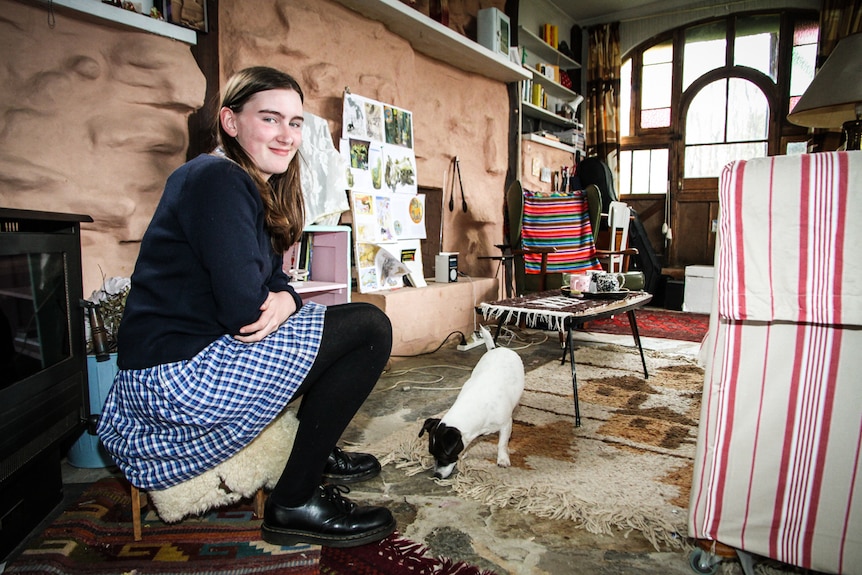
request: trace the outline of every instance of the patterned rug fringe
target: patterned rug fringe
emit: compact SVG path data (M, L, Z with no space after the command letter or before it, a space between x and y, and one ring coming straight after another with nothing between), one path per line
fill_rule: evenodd
M506 507L545 518L568 520L594 534L613 534L615 529L627 534L633 530L640 531L658 552L669 547L676 549L687 547L685 541L678 533L678 527L648 516L649 509L642 508L636 512L628 508L609 505L605 508L597 508L595 502L585 502L550 484L534 485L528 488L502 485L494 481L490 474L471 465L470 458L459 460L457 473L445 480L434 479L439 485L450 486L458 493L470 499L482 502L489 506ZM410 477L433 469L433 459L427 451L427 442L421 439L414 439L400 444L387 454L380 456L381 464L392 464Z

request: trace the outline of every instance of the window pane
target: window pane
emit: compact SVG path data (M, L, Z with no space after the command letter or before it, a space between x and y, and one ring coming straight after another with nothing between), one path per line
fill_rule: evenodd
M758 140L766 140L768 133L769 111L768 103L765 95L758 87L749 81L737 78L732 78L729 85L727 123L727 134L726 138L727 142Z
M774 82L777 78L777 68L780 20L775 14L768 16L741 17L737 19L736 28L736 37L734 45L734 64L753 68L770 77Z
M641 128L653 128L666 127L670 126L670 122L671 112L670 108L661 108L663 109L647 110L643 110L641 116Z
M664 64L657 64L643 67L642 73L641 92L641 105L642 109L647 109L669 107L671 103L672 81L672 64L668 63Z
M629 57L622 63L620 73L621 79L620 98L620 136L624 137L630 135L631 105L631 83L632 61Z
M796 23L794 31L791 60L790 89L789 94L791 98L789 110L792 111L798 99L805 91L813 79L815 73L818 39L819 41L819 23L814 20L801 20Z
M683 59L683 90L687 89L695 80L707 72L725 66L726 60L726 25L724 21L716 22L686 29Z
M792 52L791 65L790 96L801 96L810 84L814 77L817 48L817 44L809 44L811 45L797 46L793 47Z
M653 149L651 153L650 178L649 193L654 194L666 194L668 185L668 173L669 149Z
M620 174L618 195L626 195L631 193L631 173L632 151L622 150L619 156L619 166Z
M685 152L685 170L684 177L688 178L711 177L719 177L724 166L733 160L749 159L757 157L765 157L767 152L767 142L755 142L752 143L704 145L700 146L687 146Z
M651 150L636 150L633 152L632 165L632 194L639 194L648 193L649 189L650 159L650 154Z
M669 151L665 148L660 149L649 149L626 151L621 152L621 182L625 182L625 186L621 186L621 194L665 194L667 189Z
M659 64L665 64L673 62L673 45L671 39L662 43L652 46L643 53L643 62L644 66Z
M726 93L727 80L723 79L713 82L704 88L694 97L688 110L685 126L685 144L719 143L724 142L725 125Z

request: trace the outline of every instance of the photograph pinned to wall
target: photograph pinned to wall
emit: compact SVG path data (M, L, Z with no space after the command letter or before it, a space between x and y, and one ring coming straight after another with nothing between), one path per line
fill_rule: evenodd
M383 158L380 144L357 138L350 138L340 140L340 153L347 161L349 165L347 177L347 184L349 189L369 192L382 189L383 184Z
M387 105L384 107L385 129L385 143L400 146L411 149L413 148L413 133L412 112L391 106Z
M361 293L397 288L405 285L404 276L411 273L409 267L390 251L393 247L397 249L395 244L385 245L370 243L362 243L356 242L356 264L359 288Z
M409 285L413 287L426 287L427 284L424 278L421 245L419 239L411 239L407 240L400 240L397 244L398 251L400 252L399 259L407 268L409 272L405 277L405 282L409 282Z
M416 175L416 164L415 155L412 149L385 144L382 148L383 158L383 179L386 190L391 192L415 195L418 191Z
M385 141L384 128L384 107L383 103L352 94L345 90L343 108L343 127L342 138L356 138L381 142Z
M392 198L392 205L393 222L396 240L417 239L426 239L425 214L425 194L420 194L413 196L409 196L405 194L395 194Z
M396 240L391 209L391 197L384 195L378 195L359 192L351 192L351 206L355 237L357 242L386 243L394 242Z

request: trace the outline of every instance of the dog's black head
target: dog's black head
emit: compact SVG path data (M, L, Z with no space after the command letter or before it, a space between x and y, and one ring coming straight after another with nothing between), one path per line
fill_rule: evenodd
M461 433L457 428L448 426L436 418L427 418L420 431L419 438L427 431L429 434L429 452L434 456L437 469L453 466L457 461L460 454L464 448Z

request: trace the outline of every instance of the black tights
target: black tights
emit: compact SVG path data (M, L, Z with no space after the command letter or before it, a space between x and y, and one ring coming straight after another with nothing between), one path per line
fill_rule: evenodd
M276 503L286 506L297 506L307 501L321 481L327 458L344 431L375 385L389 358L392 344L392 329L388 317L375 306L364 302L329 307L326 312L322 339L318 353L310 371L294 397L303 397L298 412L299 425L291 454L271 496Z

